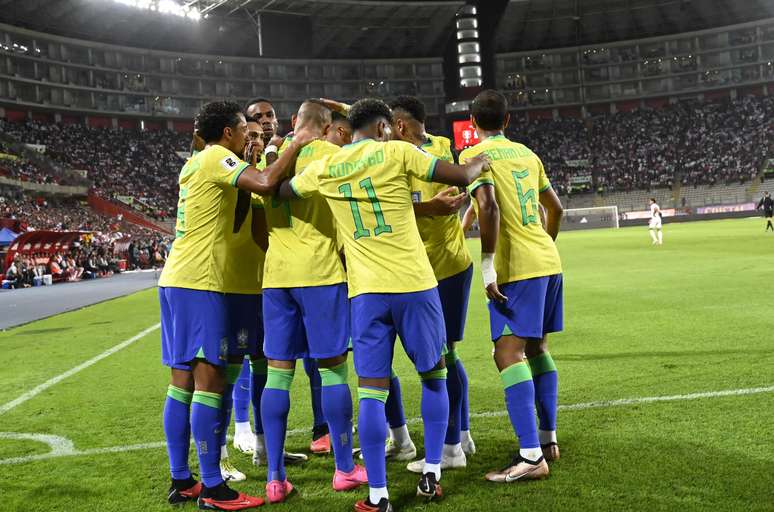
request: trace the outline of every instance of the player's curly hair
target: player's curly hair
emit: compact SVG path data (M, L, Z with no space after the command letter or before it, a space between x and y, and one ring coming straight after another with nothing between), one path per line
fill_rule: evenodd
M209 143L219 140L223 136L223 132L226 127L233 127L237 125L239 121L238 116L242 110L239 104L227 101L217 101L205 104L196 116L195 123L199 135L205 142Z
M494 90L485 90L478 94L473 101L470 108L471 113L479 127L485 130L498 130L503 129L505 122L505 118L508 111L508 103L506 97L502 94Z
M352 106L349 113L348 118L353 130L358 130L363 128L372 123L380 118L384 118L387 122L391 124L393 120L392 113L389 107L384 101L374 98L366 98L357 101Z
M424 104L417 98L413 96L401 95L396 98L390 103L390 107L393 111L398 110L404 111L410 115L417 121L424 124L426 119L426 113Z

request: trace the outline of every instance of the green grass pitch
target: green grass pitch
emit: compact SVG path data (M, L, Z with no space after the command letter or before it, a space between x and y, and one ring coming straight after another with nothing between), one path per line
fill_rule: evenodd
M552 465L548 481L498 486L484 481L483 473L506 463L517 445L504 409L502 388L492 361L485 302L477 270L462 353L470 379L471 429L479 450L466 469L446 472L442 480L447 497L441 503L421 504L412 496L416 478L399 463L391 463L388 470L393 501L400 510L684 510L774 510L774 293L774 235L765 233L761 218L665 225L665 246L652 247L645 227L563 233L558 240L565 271L565 332L550 338L560 375L560 405L768 387L755 393L686 398L678 400L564 408L559 414L559 437L563 458ZM157 329L130 346L69 377L0 416L0 433L48 434L67 438L83 454L0 465L0 511L165 511L168 474L165 449L159 445L119 453L95 449L163 442L161 415L168 373L160 364L159 334ZM155 290L149 290L0 333L4 359L0 376L0 406L159 322ZM304 467L289 467L289 477L300 492L275 509L301 511L347 511L365 492L337 494L331 490L332 457L313 457ZM309 443L310 413L307 376L300 370L294 382L290 428L305 431L288 437L289 450L305 451ZM419 382L401 350L395 362L403 383L406 412L411 419L419 416ZM0 435L0 460L47 453L47 444ZM266 469L251 467L247 456L231 454L236 466L248 474L248 480L234 487L262 495ZM421 452L421 425L415 422L409 426ZM477 239L470 246L478 254Z

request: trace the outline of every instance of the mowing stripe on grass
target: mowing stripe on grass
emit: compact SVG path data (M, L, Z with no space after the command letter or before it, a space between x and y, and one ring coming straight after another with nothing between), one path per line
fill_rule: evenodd
M26 392L17 398L0 406L0 415L5 413L31 399L47 389L55 385L65 379L95 364L105 358L123 349L141 339L152 332L160 328L160 322L147 328L136 335L110 348L102 353L67 371L54 377Z
M4 459L0 459L0 465L18 464L35 461L68 456L82 456L162 448L166 446L166 442L157 442L89 449L80 451L70 448L73 444L65 438L35 434L0 433L0 439L29 439L43 442L52 446L52 451L48 453L17 457ZM677 395L645 397L562 405L558 406L560 410L572 411L662 402L696 400L698 399L747 395L774 392L774 384L772 386L726 390ZM471 418L486 418L506 416L507 411L495 411L470 414ZM66 449L56 449L46 438L55 438L66 442ZM287 431L287 435L308 434L308 429L295 429ZM411 418L406 423L421 423L421 418Z

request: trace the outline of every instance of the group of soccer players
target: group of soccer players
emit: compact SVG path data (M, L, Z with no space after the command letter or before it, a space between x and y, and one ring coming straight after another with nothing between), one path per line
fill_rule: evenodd
M397 335L421 378L425 459L409 462L407 469L421 474L415 493L428 500L442 496L441 469L460 468L476 450L468 426L468 376L455 348L463 338L473 267L458 213L469 194L481 231L481 270L488 300L494 359L502 380L508 413L520 447L506 467L486 474L486 480L505 483L547 477L548 462L560 457L556 437L557 371L547 348L547 334L562 330L562 273L556 245L562 210L539 159L530 149L503 136L509 120L507 100L495 91L484 91L472 102L470 115L482 142L460 153L457 165L448 139L426 134L424 105L414 97L399 97L389 105L378 99L363 99L350 106L331 100L306 100L293 118L293 132L281 139L272 103L256 99L244 109L230 101L205 104L195 121L198 150L181 169L176 239L159 283L162 327L162 360L172 371L163 414L172 481L167 499L174 504L194 500L205 510L240 510L263 505L263 498L231 490L226 481L245 478L223 459L235 387L249 391L254 410L255 436L249 428L245 391L237 392L235 446L252 451L254 464L267 464L266 496L270 503L282 502L294 491L284 465L301 457L284 452L291 388L297 360L304 359L313 395L314 422L312 451L334 451L333 490L345 491L368 485L368 496L353 505L360 512L392 511L387 486L386 459L412 460L416 455L403 412L399 379L391 367ZM358 380L358 434L364 467L353 461L353 404L349 381L349 351ZM194 479L187 462L191 435L198 451L200 482Z

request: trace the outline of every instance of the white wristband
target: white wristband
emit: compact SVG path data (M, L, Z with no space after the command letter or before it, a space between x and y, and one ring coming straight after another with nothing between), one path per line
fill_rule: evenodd
M483 279L485 287L497 281L497 275L494 266L494 253L481 253L481 267Z
M277 146L272 144L266 147L264 152L266 153L264 154L274 153L278 153L278 149Z

